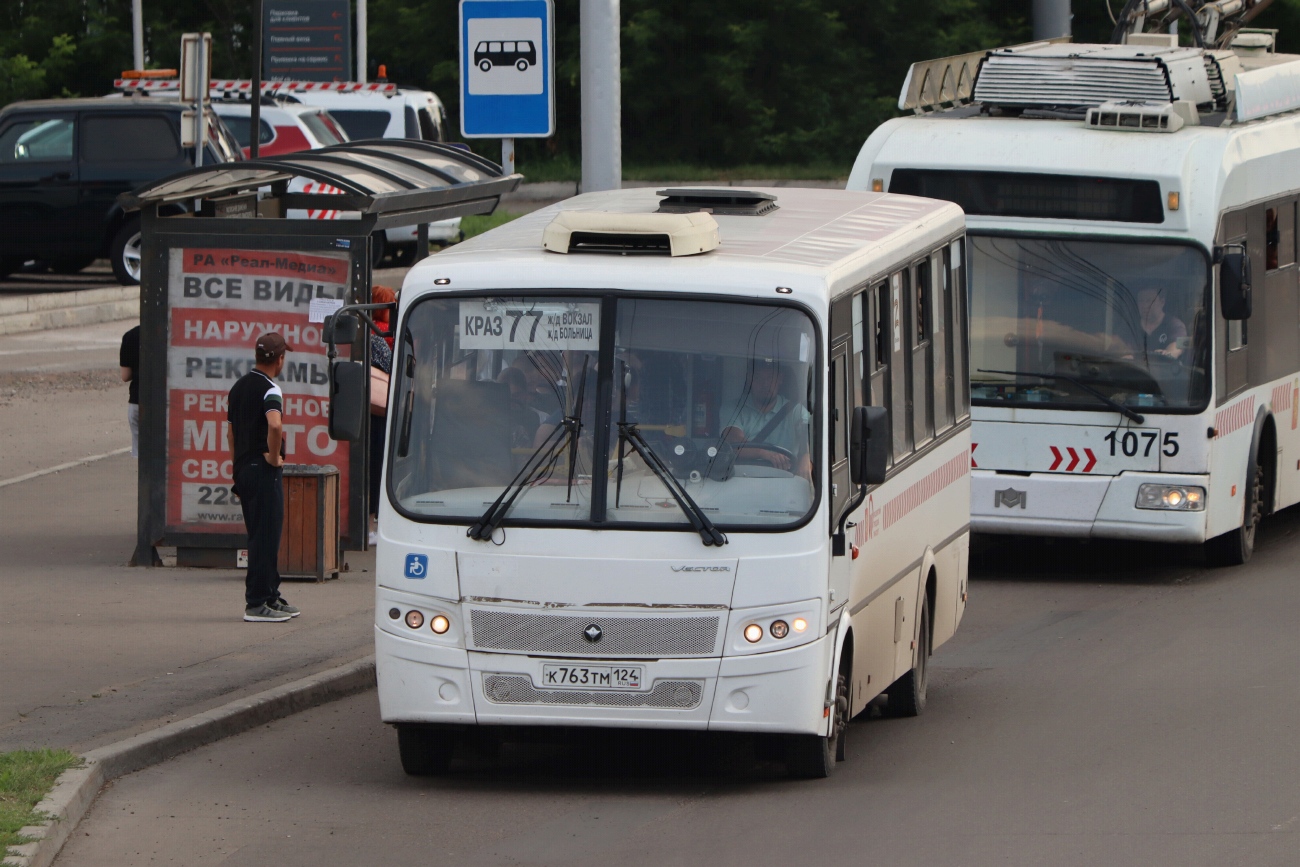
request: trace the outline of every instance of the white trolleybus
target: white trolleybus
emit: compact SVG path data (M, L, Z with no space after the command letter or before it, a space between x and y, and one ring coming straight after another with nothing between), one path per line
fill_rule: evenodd
M1296 226L1300 176L1300 57L1273 54L1271 32L1228 32L1224 48L1177 47L1171 35L1132 33L1118 45L1039 43L913 66L899 104L924 113L888 121L866 141L847 186L948 199L964 207L969 230L972 433L972 527L976 532L1203 543L1209 562L1232 566L1250 558L1260 517L1300 500L1300 296Z
M644 190L584 195L514 221L419 264L404 282L392 378L377 560L376 645L381 717L397 727L403 767L412 775L442 772L459 734L471 726L588 726L732 731L778 735L792 775L826 776L842 756L846 722L884 691L893 714L916 715L926 705L927 659L956 630L966 603L970 447L964 340L963 214L949 202L847 191L784 189L778 191ZM333 421L337 435L359 417L361 375L335 362Z

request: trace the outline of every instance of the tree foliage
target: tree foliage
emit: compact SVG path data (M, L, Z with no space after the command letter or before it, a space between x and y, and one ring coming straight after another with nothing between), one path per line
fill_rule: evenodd
M721 167L759 163L849 162L874 126L896 113L895 102L908 66L914 61L1029 40L1031 0L642 0L622 0L622 95L624 158L630 164L688 163ZM131 63L130 0L7 0L0 8L0 100L102 92ZM457 0L369 0L371 77L383 63L392 81L438 92L458 127ZM147 56L151 67L175 67L181 33L208 30L215 37L214 75L246 78L251 72L252 3L247 0L200 0L186 4L144 0ZM520 142L521 160L547 155L578 161L580 145L579 0L556 0L558 134L547 142ZM1074 33L1078 41L1107 41L1111 29L1106 0L1074 0ZM1277 0L1255 25L1282 28L1280 50L1300 50L1300 0ZM1109 0L1116 12L1123 0Z

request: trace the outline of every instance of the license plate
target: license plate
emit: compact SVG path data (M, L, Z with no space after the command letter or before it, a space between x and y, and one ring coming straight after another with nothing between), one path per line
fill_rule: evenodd
M643 681L643 666L573 665L543 665L541 687L555 689L612 690L641 690Z

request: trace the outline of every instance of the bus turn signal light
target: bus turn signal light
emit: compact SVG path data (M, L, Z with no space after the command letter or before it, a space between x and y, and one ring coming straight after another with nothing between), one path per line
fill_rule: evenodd
M805 618L799 617L795 617L792 622L793 630L797 633L803 633L807 628L808 624Z

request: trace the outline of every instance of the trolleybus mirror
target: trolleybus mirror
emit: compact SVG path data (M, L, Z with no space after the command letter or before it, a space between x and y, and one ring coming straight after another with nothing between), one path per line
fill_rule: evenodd
M1222 247L1219 272L1220 290L1220 303L1223 316L1228 320L1242 320L1249 319L1252 313L1252 296L1250 260L1243 245L1235 244Z
M885 481L889 447L890 428L888 410L883 407L870 406L854 408L850 457L851 480L856 484L877 485Z
M332 439L353 442L360 441L364 427L368 421L368 407L367 388L369 380L366 365L358 361L334 360L330 367L329 435ZM355 318L348 317L352 322L355 331Z
M328 344L350 344L355 341L358 329L358 322L356 316L349 314L331 314L324 319L322 334L323 341Z

